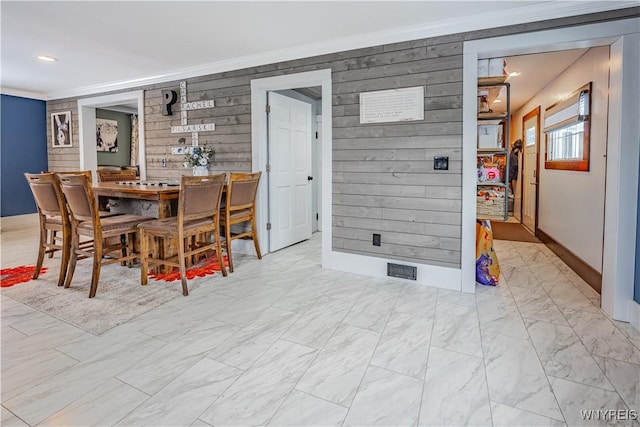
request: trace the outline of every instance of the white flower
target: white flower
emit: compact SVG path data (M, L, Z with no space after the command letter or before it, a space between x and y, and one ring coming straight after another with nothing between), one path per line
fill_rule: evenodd
M208 166L212 162L214 157L215 151L213 147L206 145L197 147L188 147L188 150L185 154L186 167L201 166Z

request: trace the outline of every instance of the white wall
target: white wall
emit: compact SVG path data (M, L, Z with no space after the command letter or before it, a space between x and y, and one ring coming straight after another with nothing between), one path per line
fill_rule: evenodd
M591 48L585 54L514 114L512 118L515 132L512 141L522 137L522 117L537 106L541 105L541 143L539 173L539 228L599 272L602 272L602 261L606 159L608 102L609 88L609 46ZM582 172L544 169L545 136L543 132L545 109L556 102L559 96L573 92L590 81L593 83L590 147L590 171Z

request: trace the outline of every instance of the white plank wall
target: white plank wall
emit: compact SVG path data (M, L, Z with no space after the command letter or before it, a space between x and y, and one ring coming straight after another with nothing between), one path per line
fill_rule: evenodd
M621 18L638 13L636 8L405 42L330 54L187 79L188 101L215 99L215 108L189 111L189 123L215 123L216 131L200 133L200 143L212 144L217 151L213 171L251 171L251 126L250 83L252 79L328 68L332 68L333 92L333 250L456 268L460 268L462 169L462 41ZM179 105L171 117L161 116L161 89L178 89L179 81L135 88L145 90L145 125L147 177L176 177L189 172L182 167L184 156L171 154L171 148L177 146L179 137L185 137L187 145L191 144L190 135L170 134L170 127L180 124ZM359 125L359 92L408 87L425 86L425 120L414 122ZM52 112L72 110L73 147L68 149L49 149L49 166L52 171L77 170L79 162L77 98L47 102L47 118ZM449 171L433 171L433 156L449 156ZM381 233L382 247L372 246L372 233ZM166 168L162 167L162 158L168 159Z

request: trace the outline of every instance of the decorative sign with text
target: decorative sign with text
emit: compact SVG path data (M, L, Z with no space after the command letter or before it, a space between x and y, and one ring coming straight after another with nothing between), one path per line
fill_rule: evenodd
M181 123L179 126L171 126L171 133L192 133L192 146L198 146L199 132L211 131L215 131L215 124L211 123L205 124L195 124L191 125L187 124L187 115L188 111L211 108L214 108L214 100L210 100L187 102L187 89L186 81L180 81Z
M424 120L424 86L360 93L360 124L374 123L395 122Z

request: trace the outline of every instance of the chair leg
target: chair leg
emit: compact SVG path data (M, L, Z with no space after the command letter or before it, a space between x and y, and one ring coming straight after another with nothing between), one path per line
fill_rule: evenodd
M50 242L53 244L55 244L57 233L55 230L51 230L50 235ZM53 251L49 252L48 258L53 258L54 252L56 251L52 250Z
M135 237L136 239L136 234L134 231L133 233L129 233L125 235L126 243L126 255L131 257L135 255L134 247ZM132 268L135 260L135 258L130 258L132 259L127 260L127 264L128 268Z
M188 289L186 276L185 253L185 239L178 238L179 242L178 255L179 269L184 296L188 296Z
M233 262L232 258L231 241L231 225L227 222L225 222L225 242L228 259L229 266L229 270L232 274L234 271Z
M63 230L63 241L62 246L63 246L61 259L59 279L58 282L58 286L63 286L66 274L68 269L71 249L71 234L69 230Z
M222 253L222 249L221 245L219 231L217 234L214 230L213 236L216 240L216 253L217 257L223 276L226 277L228 273L227 272L225 267L223 258Z
M79 244L79 236L73 232L72 238L70 259L64 286L65 288L69 288L72 280L77 262L78 254L77 252Z
M196 248L198 244L198 239L197 241L198 236L194 235L189 239L190 244L189 245L189 249L192 250ZM195 254L190 257L190 262L189 266L191 266L196 265L199 261L199 254Z
M125 234L121 234L120 237L121 256L123 258L127 256L127 235ZM122 266L129 265L129 267L131 267L130 263L127 263L127 261L121 261L120 264Z
M102 262L102 255L103 257L102 249L102 245L100 244L95 247L93 255L93 263L91 285L89 294L89 298L95 297L96 292L99 279Z
M32 279L37 279L39 275L43 262L47 244L47 230L44 229L41 223L40 232L40 239L39 248L35 270Z
M259 244L256 225L255 216L253 216L251 220L252 234L252 238L258 259L262 259L262 257Z
M149 252L148 245L148 238L143 229L140 229L140 253L141 275L141 285L147 285L148 281L148 262Z

